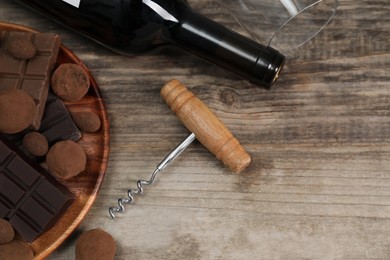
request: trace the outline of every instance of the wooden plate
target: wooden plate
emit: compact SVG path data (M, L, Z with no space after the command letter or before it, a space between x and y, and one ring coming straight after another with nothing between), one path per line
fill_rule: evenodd
M85 97L79 102L66 103L70 112L89 111L94 112L99 115L102 125L99 131L95 133L82 133L82 137L78 143L84 148L87 156L87 167L85 171L79 175L62 183L76 196L76 200L66 212L51 229L47 231L30 244L35 252L35 260L43 259L51 253L77 228L84 218L91 207L95 200L104 178L107 166L109 151L109 125L104 102L96 82L86 67L78 57L63 45L61 45L57 61L57 65L64 63L75 63L80 65L88 72L91 82L91 86L89 91ZM0 30L11 30L37 32L36 30L20 25L0 22Z

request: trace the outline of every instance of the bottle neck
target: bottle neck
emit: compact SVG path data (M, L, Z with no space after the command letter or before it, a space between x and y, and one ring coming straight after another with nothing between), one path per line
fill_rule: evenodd
M175 45L208 61L219 65L249 80L254 83L270 88L278 76L286 58L276 50L270 47L264 46L233 31L203 16L196 13L190 9L186 9L180 13L179 23L170 29L170 33Z

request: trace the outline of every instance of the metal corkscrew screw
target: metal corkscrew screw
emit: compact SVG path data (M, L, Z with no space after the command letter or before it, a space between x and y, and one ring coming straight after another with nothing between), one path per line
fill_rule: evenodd
M130 204L134 202L134 195L143 193L144 186L152 184L159 172L163 170L189 146L195 138L201 143L220 160L234 172L239 173L245 169L251 162L251 158L238 141L226 127L207 106L181 83L176 80L170 80L161 90L161 95L170 107L191 133L188 137L173 150L159 163L149 180L137 180L137 189L128 189L127 193L127 197L118 199L118 206L108 208L111 218L115 218L115 213L120 213L124 211L124 204Z
M119 213L124 211L124 204L129 204L133 203L134 199L134 195L142 194L143 192L144 185L148 185L152 184L155 180L156 176L162 171L182 153L196 138L194 133L192 133L186 138L175 148L159 163L155 170L152 174L149 180L137 180L137 189L128 189L127 194L128 198L122 198L118 199L118 206L109 208L109 213L111 218L115 219L115 213Z

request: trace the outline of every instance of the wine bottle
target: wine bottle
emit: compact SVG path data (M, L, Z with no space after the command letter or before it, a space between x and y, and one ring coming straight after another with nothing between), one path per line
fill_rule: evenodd
M181 48L204 59L227 69L254 83L270 88L277 78L285 60L283 55L271 47L262 45L231 30L201 15L193 10L185 0L15 0L88 37L121 54L136 55L162 46L171 45Z

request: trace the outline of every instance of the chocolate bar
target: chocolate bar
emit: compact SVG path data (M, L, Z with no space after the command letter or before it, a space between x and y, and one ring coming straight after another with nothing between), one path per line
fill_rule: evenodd
M58 34L22 32L13 31L0 31L0 91L15 88L21 89L29 93L36 103L35 117L30 127L34 129L39 129L48 93L50 80L58 54L60 43L60 38ZM27 40L33 43L36 48L36 53L34 57L29 59L15 59L7 50L7 45L15 39Z
M0 218L7 219L25 242L31 242L53 225L62 215L68 208L74 200L74 195L44 170L37 165L30 162L23 155L16 152L12 146L0 137Z
M40 128L38 132L42 133L47 139L50 146L59 141L68 140L78 141L81 137L81 133L73 121L71 116L62 100L53 93L49 91L45 109L43 115ZM2 136L7 140L11 142L17 146L20 150L32 159L37 162L42 162L44 159L44 157L36 157L28 153L23 147L23 138L26 133L30 132L30 130L26 130L16 134L3 134Z

